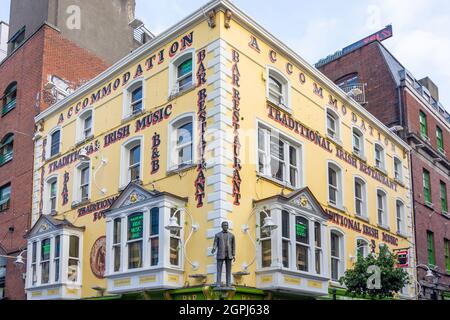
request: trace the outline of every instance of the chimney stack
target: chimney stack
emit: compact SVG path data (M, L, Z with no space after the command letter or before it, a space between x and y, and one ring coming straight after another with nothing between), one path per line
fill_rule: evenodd
M428 77L422 78L424 79L419 80L419 83L426 87L429 91L430 92L432 97L435 101L439 101L439 90L435 83Z

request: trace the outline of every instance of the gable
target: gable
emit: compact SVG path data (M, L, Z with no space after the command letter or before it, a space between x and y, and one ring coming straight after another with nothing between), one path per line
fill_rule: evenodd
M30 238L38 236L42 234L48 233L56 230L57 226L50 221L45 215L42 215L35 224L27 235L27 238Z
M305 188L294 193L287 197L287 203L290 205L314 215L318 216L322 218L328 218L324 210L320 204L312 193L309 188Z
M130 183L122 192L120 195L112 205L109 211L138 204L139 203L155 197L155 194L150 192L138 185L134 183Z

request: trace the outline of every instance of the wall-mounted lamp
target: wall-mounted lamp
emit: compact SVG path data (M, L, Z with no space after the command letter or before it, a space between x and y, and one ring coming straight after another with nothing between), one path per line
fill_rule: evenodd
M107 191L107 189L105 188L101 188L97 185L96 180L97 172L98 174L99 170L107 164L108 164L108 160L102 157L101 159L101 163L100 165L94 173L94 178L93 180L94 184L99 191L100 191L102 195L106 195ZM84 151L86 150L81 150Z
M17 256L16 257L12 256L0 255L0 257L10 259L15 259L14 264L17 266L25 265L25 263L23 255L27 250L26 250L24 251L23 251Z
M180 213L183 211L190 217L191 223L191 230L186 242L183 243L183 252L186 259L191 266L192 266L193 270L198 270L199 268L199 263L197 262L192 262L187 255L186 250L186 246L187 244L190 240L194 232L197 232L199 229L199 225L195 223L191 214L188 210L184 209L177 209L171 216L169 220L169 224L164 228L172 232L176 232L180 231L184 228L178 224L178 221L176 217L176 214Z

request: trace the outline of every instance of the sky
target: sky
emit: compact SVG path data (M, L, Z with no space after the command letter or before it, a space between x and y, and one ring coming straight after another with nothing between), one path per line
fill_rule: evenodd
M383 43L418 80L428 75L440 88L440 101L450 111L450 37L448 33L450 29L450 1L446 0L347 0L343 1L327 0L308 1L304 0L232 0L235 4L252 17L262 26L312 64L325 57L381 29L389 24L393 24L394 37ZM143 21L153 33L158 34L175 24L206 3L208 0L137 0L136 16ZM0 0L0 20L8 21L10 0Z

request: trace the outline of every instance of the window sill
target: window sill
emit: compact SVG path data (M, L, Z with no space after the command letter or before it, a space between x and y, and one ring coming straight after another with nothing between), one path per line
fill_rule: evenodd
M359 220L363 221L370 224L370 219L367 217L362 216L358 215L355 215L355 218Z
M77 148L93 140L94 139L94 135L90 135L90 136L86 138L83 140L78 141L75 146L75 148Z
M121 124L124 124L136 119L142 116L146 113L144 106L143 109L141 111L134 113L125 115L122 119Z
M328 206L334 209L346 214L347 213L347 209L345 207L332 204L333 203L328 202Z
M85 200L80 202L76 201L72 203L71 207L72 209L76 209L91 203L91 202L90 198L89 200Z
M275 184L279 187L292 191L296 190L297 188L290 185L284 184L283 182L269 176L264 175L258 172L257 173L257 177L268 182Z
M267 103L277 108L279 108L286 112L290 115L294 114L293 113L292 109L288 106L283 105L279 103L273 101L267 97L266 98Z
M381 167L375 166L375 169L386 176L388 175L387 172L387 170L386 169Z
M448 213L443 212L442 214L445 218L450 219L450 214Z
M397 236L407 239L409 237L407 235L401 232L397 232L397 234L396 232Z
M168 98L168 102L169 102L175 99L192 91L196 88L196 85L194 84L192 84L191 87L189 87L178 92L170 95Z
M327 138L336 144L340 147L343 148L343 142L339 139L335 137L334 137L327 133Z
M1 117L2 119L4 117L14 110L15 110L15 107L14 107L10 109L5 112L2 112Z
M59 153L49 157L49 158L46 159L47 163L48 162L52 161L61 156L62 153L60 151Z
M394 181L398 184L403 187L405 186L404 183L403 179L399 179L395 178Z
M367 163L367 158L363 155L353 152L353 156L354 156L360 160L361 161L365 163Z
M434 211L434 205L432 203L426 202L425 202L424 206L428 208L429 208L429 209Z
M390 232L391 230L389 226L385 226L383 225L377 224L379 228L384 230Z
M197 165L195 164L191 164L180 168L174 168L167 171L167 176L170 177L168 176L178 175L185 172L189 171L197 167Z

